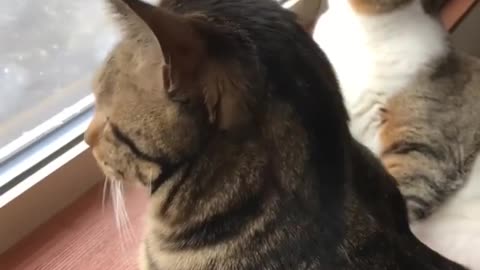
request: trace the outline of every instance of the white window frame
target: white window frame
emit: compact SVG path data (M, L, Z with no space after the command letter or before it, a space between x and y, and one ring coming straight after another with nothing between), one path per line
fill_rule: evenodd
M67 206L101 179L102 175L88 150L88 146L83 141L83 134L91 119L93 112L94 96L90 94L75 104L65 109L56 115L0 149L0 240L0 253L6 250L59 211Z

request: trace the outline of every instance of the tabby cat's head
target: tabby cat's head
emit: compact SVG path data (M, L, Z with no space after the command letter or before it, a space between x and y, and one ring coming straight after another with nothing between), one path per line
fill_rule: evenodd
M244 128L251 120L250 106L254 99L248 90L262 82L254 75L258 73L254 50L246 36L228 22L200 14L175 14L165 9L134 0L109 0L113 13L123 31L123 37L98 73L94 85L94 92L96 99L96 111L95 116L85 135L86 142L90 145L99 164L109 178L128 181L137 180L147 185L167 174L171 168L193 157L212 135L219 132L223 133Z

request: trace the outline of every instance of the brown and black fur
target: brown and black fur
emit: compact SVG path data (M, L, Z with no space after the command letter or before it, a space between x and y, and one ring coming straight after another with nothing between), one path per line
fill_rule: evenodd
M419 242L409 230L404 202L392 179L369 151L353 140L348 130L347 116L333 71L323 53L297 22L293 14L269 0L164 0L158 8L133 0L110 0L112 7L126 33L98 74L95 87L97 113L85 136L99 164L108 176L119 181L139 181L151 189L150 210L145 239L142 247L141 270L263 269L282 270L333 269L398 269L447 270L464 268L443 258Z

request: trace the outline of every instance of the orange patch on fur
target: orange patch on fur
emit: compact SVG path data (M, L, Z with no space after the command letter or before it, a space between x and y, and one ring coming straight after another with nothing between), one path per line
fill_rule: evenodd
M386 13L390 12L409 3L410 3L414 0L350 0L350 3L353 9L358 13L365 15L374 15Z
M403 140L408 129L407 125L405 125L405 121L402 115L404 115L400 112L403 105L403 103L400 99L395 102L395 100L391 100L394 102L389 102L386 108L382 109L381 113L382 125L380 131L380 146L381 160L382 162L389 172L401 162L397 160L401 157L394 155L383 156L383 152L391 147L395 144Z

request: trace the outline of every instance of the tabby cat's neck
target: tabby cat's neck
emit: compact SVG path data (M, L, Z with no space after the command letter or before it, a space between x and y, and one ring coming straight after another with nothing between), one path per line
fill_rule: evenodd
M414 79L422 69L427 69L440 58L448 54L449 46L445 31L439 21L424 12L420 1L416 0L405 4L395 10L381 14L367 15L356 12L349 1L330 0L328 11L320 18L315 29L314 38L326 53L333 65L339 79L345 99L349 108L354 104L364 95L364 91L381 91L381 95L391 96Z
M265 217L255 217L262 211L276 211L280 202L285 203L290 199L289 194L295 193L297 201L309 197L308 203L317 203L314 198L315 190L312 186L312 180L306 174L310 148L306 131L299 122L298 117L290 105L272 101L262 122L261 127L256 134L241 142L232 140L222 136L214 137L212 142L207 144L199 157L193 162L182 167L153 194L150 201L152 227L159 232L158 240L168 247L175 247L189 245L195 246L207 244L200 238L208 236L211 245L225 237L227 233L246 227L246 222L258 222L267 222ZM315 172L318 177L328 173L328 168L321 172ZM330 186L330 195L336 192L334 186ZM338 187L343 186L337 178ZM282 211L288 211L286 206Z

